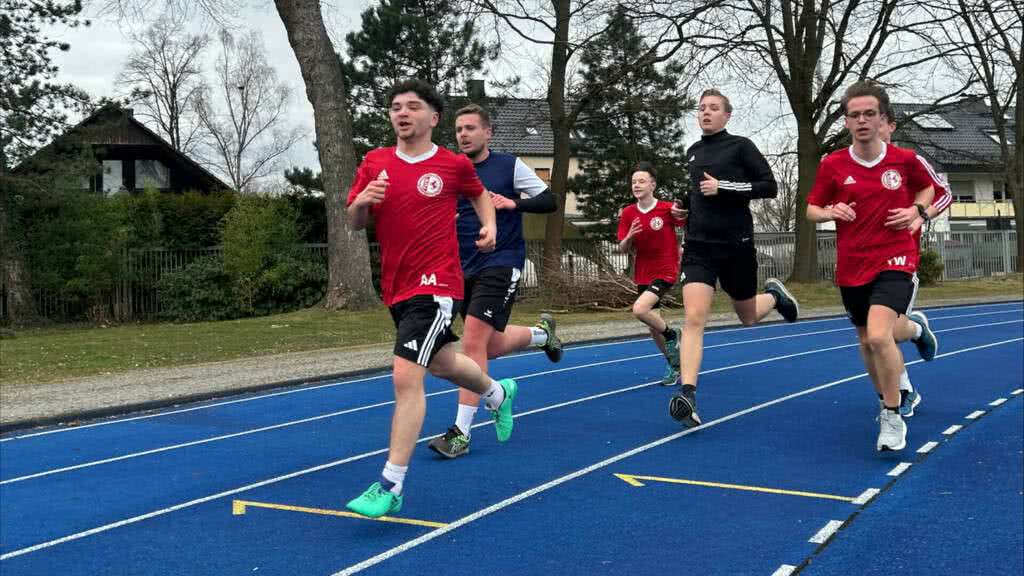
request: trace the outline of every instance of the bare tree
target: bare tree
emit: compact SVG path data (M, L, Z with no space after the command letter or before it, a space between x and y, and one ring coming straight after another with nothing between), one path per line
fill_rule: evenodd
M203 139L203 125L197 117L195 107L203 86L201 59L210 39L206 36L186 34L184 19L171 13L166 13L143 32L131 35L135 47L117 79L136 106L136 115L156 127L157 132L165 136L173 148L190 156Z
M778 195L771 199L763 199L751 203L751 211L756 222L763 231L774 232L794 232L796 224L799 193L798 168L798 158L793 140L790 136L772 146L765 155L771 167L778 184Z
M929 15L918 0L730 0L728 6L707 16L714 32L700 41L723 50L737 75L756 89L766 89L766 78L774 78L785 94L796 124L797 139L799 191L798 214L803 214L821 157L836 148L847 136L846 131L834 129L841 116L838 100L844 88L855 81L871 79L891 87L939 92L938 103L963 93L968 86L936 86L925 67L937 66L943 54L927 48L925 38L934 27L945 25L951 17ZM817 281L817 244L814 224L801 217L796 220L797 235L793 279L799 281Z
M1013 201L1017 234L1017 256L1018 268L1024 260L1024 159L1024 132L1021 121L1024 114L1024 64L1022 60L1022 45L1024 41L1024 5L1010 0L957 0L952 4L947 1L932 3L933 10L947 12L955 18L953 25L942 28L943 37L935 39L939 47L951 47L953 51L949 58L954 70L961 70L965 77L976 79L988 101L994 129L993 135L999 146L1001 164L1005 167L1008 191Z
M557 211L547 218L542 274L547 275L560 270L562 242L570 155L570 136L579 118L593 98L607 86L617 83L637 69L669 60L688 42L685 27L700 15L718 5L721 1L680 0L665 2L650 0L642 2L613 2L602 0L471 0L471 4L496 19L500 28L507 29L528 42L551 47L550 73L547 94L554 145L554 155L551 176L551 189L559 200ZM583 49L607 30L608 16L616 5L623 5L649 40L649 49L634 61L621 67L617 73L601 82L589 83L574 101L567 98L571 81L570 63Z
M276 7L288 34L289 42L298 61L309 99L314 109L316 139L323 179L328 227L329 284L325 305L332 309L364 309L379 303L373 287L368 247L365 232L350 230L345 212L347 194L356 170L356 157L352 136L352 122L347 109L345 84L340 61L325 27L320 4L317 0L275 0Z
M288 107L291 91L287 85L278 81L276 73L267 62L262 40L258 32L252 31L236 42L226 31L221 37L222 51L216 63L217 83L215 87L223 104L223 111L218 112L212 101L213 90L206 89L199 93L196 108L198 117L209 134L210 161L228 177L236 190L244 192L253 180L279 170L280 157L305 135L301 127L286 127L284 117Z

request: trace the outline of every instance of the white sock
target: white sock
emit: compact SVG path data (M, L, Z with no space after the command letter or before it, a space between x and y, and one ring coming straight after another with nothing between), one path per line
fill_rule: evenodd
M455 424L467 437L470 436L470 432L475 414L479 410L477 406L464 405L460 403L458 406L457 418L456 419Z
M900 375L900 382L899 386L900 390L905 390L909 392L913 392L913 387L909 378L909 374L905 368Z
M914 327L915 333L911 340L916 340L920 338L922 334L923 330L922 325L912 321Z
M386 463L381 476L388 481L395 484L391 487L389 491L397 495L401 495L404 482L404 479L408 470L408 466L401 466L395 465L388 461Z
M531 334L531 338L530 345L536 347L543 347L547 342L548 335L547 332L540 328L536 327L530 327Z
M497 410L497 409L505 399L505 392L501 385L495 380L491 379L491 384L489 388L482 396L483 397L485 406L490 410Z

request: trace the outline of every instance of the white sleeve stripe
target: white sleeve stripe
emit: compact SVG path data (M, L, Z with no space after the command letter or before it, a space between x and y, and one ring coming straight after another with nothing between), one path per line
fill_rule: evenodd
M719 188L731 190L742 191L748 191L752 190L752 185L749 183L739 182L735 182L720 180L719 183Z
M933 205L940 213L944 210L951 204L953 199L951 194L946 194L942 196L939 202L933 203Z
M524 163L518 156L515 161L514 176L514 188L517 193L523 194L531 198L537 196L549 187L537 176L535 171Z
M942 178L935 172L933 168L924 158L919 155L916 155L917 160L925 167L927 172L933 181L934 184L945 189L948 187L944 183Z

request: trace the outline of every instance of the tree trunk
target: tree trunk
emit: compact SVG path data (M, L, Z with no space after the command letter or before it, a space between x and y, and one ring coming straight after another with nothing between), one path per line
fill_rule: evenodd
M1024 53L1018 52L1016 75L1017 84L1015 122L1015 140L1012 148L1013 158L1008 164L1008 173L1009 191L1012 197L1015 215L1017 250L1017 272L1024 272L1024 128L1024 80ZM1024 29L1022 29L1021 40L1024 44Z
M552 50L552 60L551 79L549 86L548 99L554 143L551 189L556 198L557 208L546 220L544 254L541 273L542 281L561 270L562 241L570 154L569 145L569 128L566 120L565 91L568 58L569 10L569 0L553 0L556 19L555 39Z
M798 130L797 148L798 152L798 200L796 204L796 240L793 273L790 279L797 282L818 282L816 224L806 219L807 199L813 185L820 159L818 144L815 137L813 123L809 118L803 120L797 114Z
M289 40L300 66L308 97L314 109L315 131L323 177L328 230L328 252L329 282L325 303L326 308L355 310L368 308L379 303L372 281L369 251L365 232L349 229L346 213L347 194L356 168L356 157L353 145L351 120L346 108L344 80L340 62L324 26L319 2L315 0L276 0L275 4L287 31Z
M6 300L3 304L6 315L6 321L15 325L29 324L39 319L31 292L30 276L24 263L23 244L18 238L13 238L8 223L8 184L0 168L0 282L6 291Z

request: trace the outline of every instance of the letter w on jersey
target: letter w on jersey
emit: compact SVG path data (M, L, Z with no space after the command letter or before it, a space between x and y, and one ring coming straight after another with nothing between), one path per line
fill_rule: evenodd
M888 259L887 263L891 266L906 266L907 262L907 256L899 256Z

